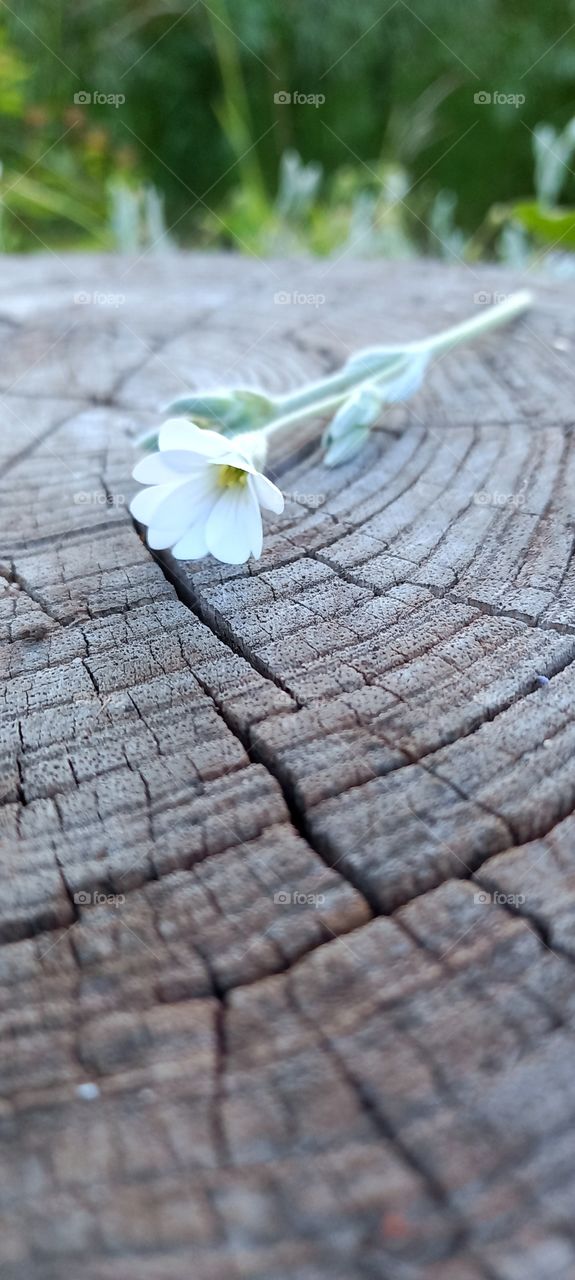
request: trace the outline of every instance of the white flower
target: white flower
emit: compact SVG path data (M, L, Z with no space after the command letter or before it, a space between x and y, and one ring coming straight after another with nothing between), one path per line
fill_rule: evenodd
M159 432L159 451L142 459L133 470L134 479L148 487L137 494L130 504L130 510L135 519L148 526L147 541L151 549L171 548L175 558L185 560L199 558L210 553L223 563L242 564L252 555L257 558L261 555L263 537L261 507L281 514L285 502L278 488L255 468L252 458L253 437L239 438L234 442L213 431L199 428L196 424L178 418L165 421Z

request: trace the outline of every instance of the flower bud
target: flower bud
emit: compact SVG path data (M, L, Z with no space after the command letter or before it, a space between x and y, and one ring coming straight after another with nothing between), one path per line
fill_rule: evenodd
M347 433L332 441L329 441L324 458L325 466L334 467L340 465L354 457L368 440L370 433L369 427L356 426L349 429Z
M325 432L323 441L326 452L324 460L327 466L336 466L354 456L368 439L370 427L376 422L384 406L406 399L417 391L422 381L429 357L426 353L407 353L377 380L363 384L353 392L339 409Z
M376 382L381 396L381 404L392 404L408 399L418 391L422 383L430 358L429 353L423 352L407 354L404 366L391 377L385 375Z
M238 389L190 395L176 400L168 406L166 412L171 416L188 416L200 425L207 424L226 435L233 435L237 432L258 429L274 418L276 411L276 406L273 400L261 392L248 389Z
M381 399L373 383L361 387L353 392L336 413L326 432L327 439L331 441L341 438L357 427L369 427L375 422L381 409Z

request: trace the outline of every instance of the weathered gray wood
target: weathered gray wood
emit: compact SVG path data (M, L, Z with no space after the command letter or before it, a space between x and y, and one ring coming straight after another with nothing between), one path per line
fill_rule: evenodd
M293 264L179 255L160 260L7 258L0 293L2 655L6 665L1 740L3 893L0 902L0 1244L5 1280L278 1280L571 1280L575 1272L573 1228L574 998L575 621L572 285L540 285L535 311L513 330L441 359L412 405L393 412L364 455L338 471L326 472L312 443L313 425L272 462L289 497L284 515L270 524L262 561L248 567L180 566L147 550L127 514L134 437L168 399L191 385L261 382L275 390L332 368L361 344L417 336L472 312L477 291L506 292L518 283L497 269L452 270L432 264ZM279 290L326 296L318 307L275 304ZM78 292L125 297L119 304L73 302Z

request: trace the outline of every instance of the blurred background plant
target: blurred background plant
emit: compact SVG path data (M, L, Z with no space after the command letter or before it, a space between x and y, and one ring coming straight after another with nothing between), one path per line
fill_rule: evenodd
M384 11L380 0L315 0L312 6L300 0L208 0L75 0L32 1L24 18L4 5L0 11L0 114L2 118L0 197L0 248L5 251L69 248L169 251L172 245L229 248L255 253L340 253L402 257L425 253L452 259L493 257L517 264L542 258L556 270L570 271L575 247L575 122L573 110L575 0L541 6L537 0L479 0L472 6L455 6L447 0L397 1Z

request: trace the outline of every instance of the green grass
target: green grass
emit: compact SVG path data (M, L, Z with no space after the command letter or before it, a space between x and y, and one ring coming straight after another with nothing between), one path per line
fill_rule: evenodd
M554 2L542 8L536 0L479 0L474 6L455 6L447 0L398 1L387 14L380 0L316 0L313 6L298 0L211 0L189 8L185 0L99 0L71 5L33 0L24 22L6 10L0 24L0 114L3 125L0 242L3 249L138 247L167 243L166 226L177 243L257 252L345 252L399 257L420 252L475 258L551 246L572 247L575 192L569 124L575 52L567 31L575 12ZM121 107L74 104L74 94L82 89L126 96ZM275 102L279 90L325 97L321 106ZM475 102L479 91L525 97L519 105ZM537 128L543 120L553 133L545 135Z

